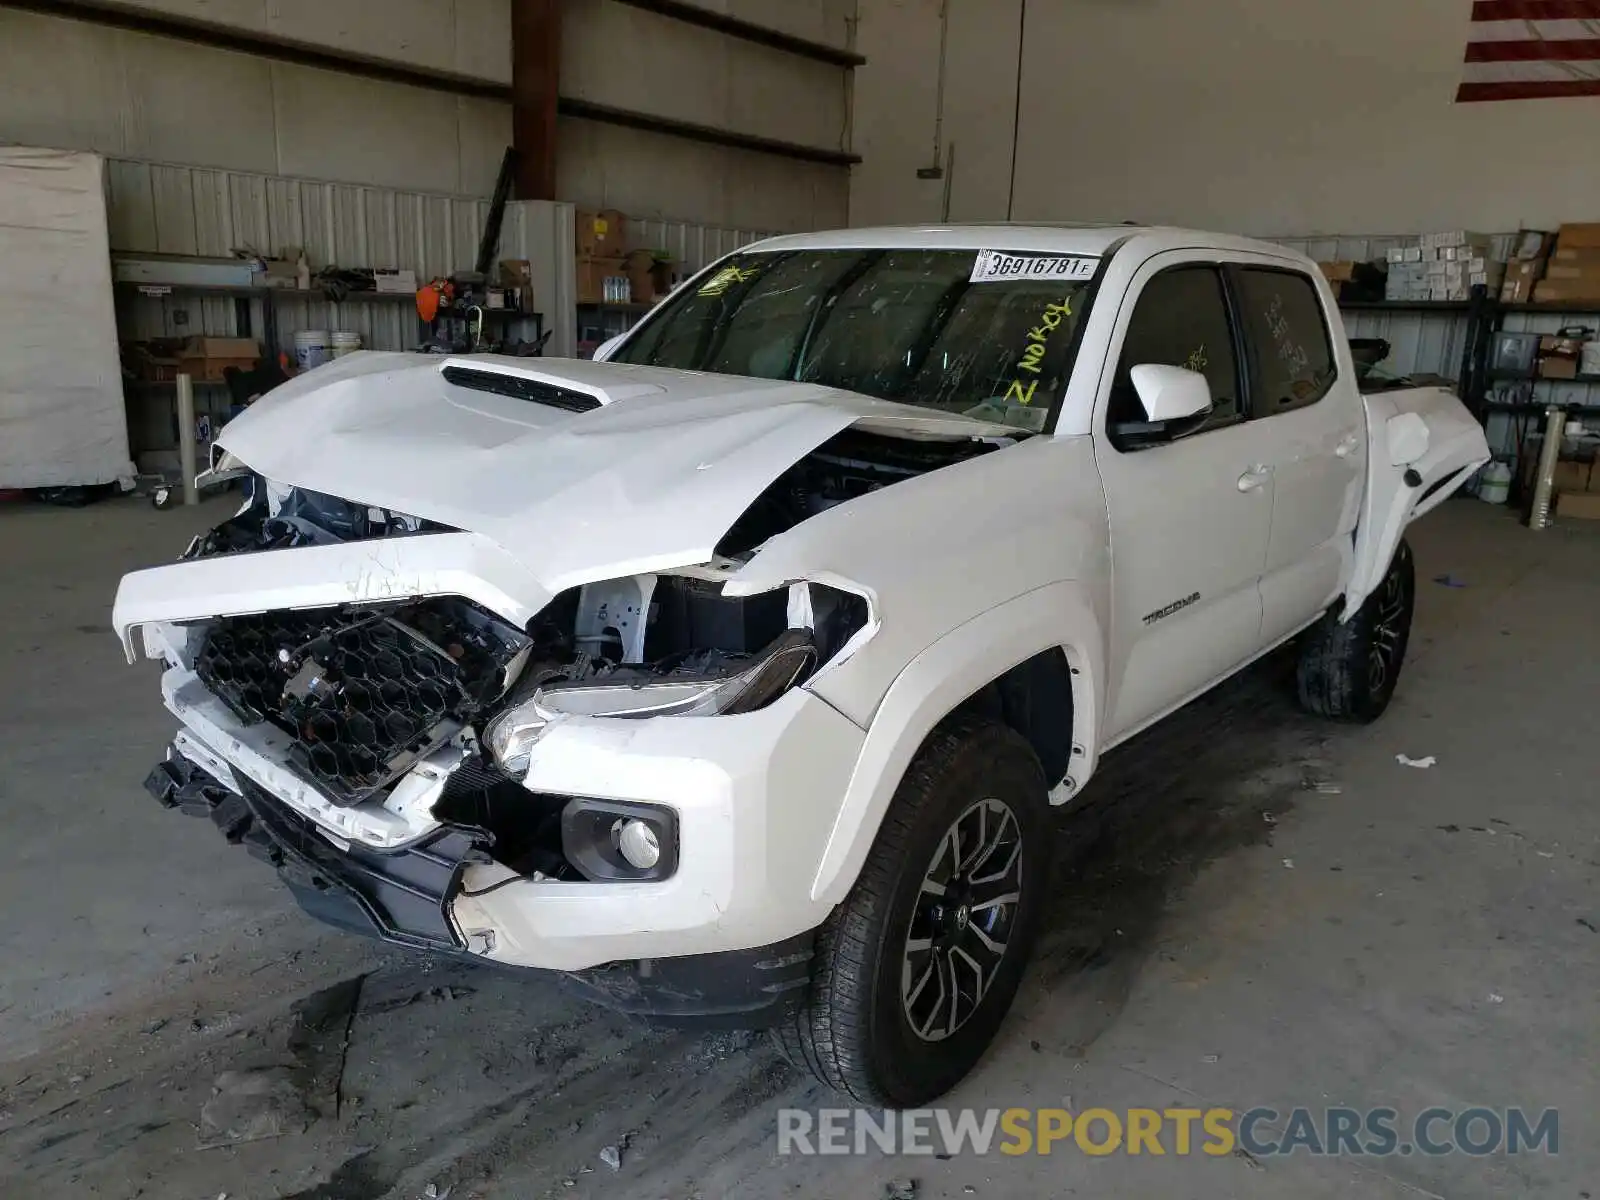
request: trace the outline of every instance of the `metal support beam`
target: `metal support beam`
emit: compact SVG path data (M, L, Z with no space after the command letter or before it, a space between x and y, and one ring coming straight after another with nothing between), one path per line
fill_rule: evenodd
M513 141L517 156L516 195L520 200L555 200L557 184L557 128L561 40L561 0L513 0L511 7Z
M848 69L865 65L867 60L862 56L848 49L806 39L680 0L617 0L624 4L798 56Z

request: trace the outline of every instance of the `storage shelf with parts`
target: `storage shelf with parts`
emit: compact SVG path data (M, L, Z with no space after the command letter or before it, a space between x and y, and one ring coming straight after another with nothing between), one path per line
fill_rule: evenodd
M338 296L331 296L321 289L306 290L247 286L233 286L146 282L119 280L115 283L119 289L158 299L170 295L191 295L272 300L283 298L335 303L352 302L399 302L415 305L415 294L403 293L368 291L350 291Z
M1557 384L1579 385L1600 384L1600 374L1592 373L1580 373L1571 377L1558 377L1532 376L1522 373L1502 371L1492 371L1488 377L1494 383Z
M1455 315L1468 312L1474 303L1470 301L1340 300L1337 306L1344 311L1380 311L1449 314ZM1574 314L1600 314L1600 301L1587 301L1562 304L1529 302L1509 303L1486 299L1484 303L1499 311L1507 313Z
M1391 300L1341 300L1337 306L1344 311L1431 312L1457 314L1467 312L1471 306L1471 301L1413 301Z
M630 313L644 313L653 310L660 302L623 302L619 301L603 302L580 302L575 306L580 309L601 310L607 310Z

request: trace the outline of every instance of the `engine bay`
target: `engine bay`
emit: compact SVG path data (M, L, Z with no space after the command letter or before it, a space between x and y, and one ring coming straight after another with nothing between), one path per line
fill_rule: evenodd
M274 485L256 476L250 481L251 497L239 513L196 538L182 557L186 559L437 532L450 532L450 527L374 506L366 505L302 488Z
M1006 443L1000 440L952 439L925 440L896 437L848 428L806 455L762 492L719 542L717 552L731 557L748 556L769 539L825 511L872 492L992 452Z

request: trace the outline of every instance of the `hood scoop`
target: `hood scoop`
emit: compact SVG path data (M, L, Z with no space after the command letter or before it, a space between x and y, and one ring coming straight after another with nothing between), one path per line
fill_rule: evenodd
M455 386L561 409L570 412L588 412L602 407L603 401L594 393L576 390L526 376L448 364L441 372L446 382Z

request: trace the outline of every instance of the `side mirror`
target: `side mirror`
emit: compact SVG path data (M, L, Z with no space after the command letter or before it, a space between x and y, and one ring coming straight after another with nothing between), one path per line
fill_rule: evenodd
M1386 438L1390 465L1401 467L1410 466L1427 454L1430 442L1430 431L1424 418L1419 413L1409 412L1391 417L1386 424Z
M626 336L626 331L607 340L597 347L592 357L593 361L602 362L607 361L610 355L623 340Z
M1131 367L1130 376L1132 384L1150 423L1169 423L1208 415L1213 406L1209 383L1201 373L1179 367L1159 364L1142 364Z

